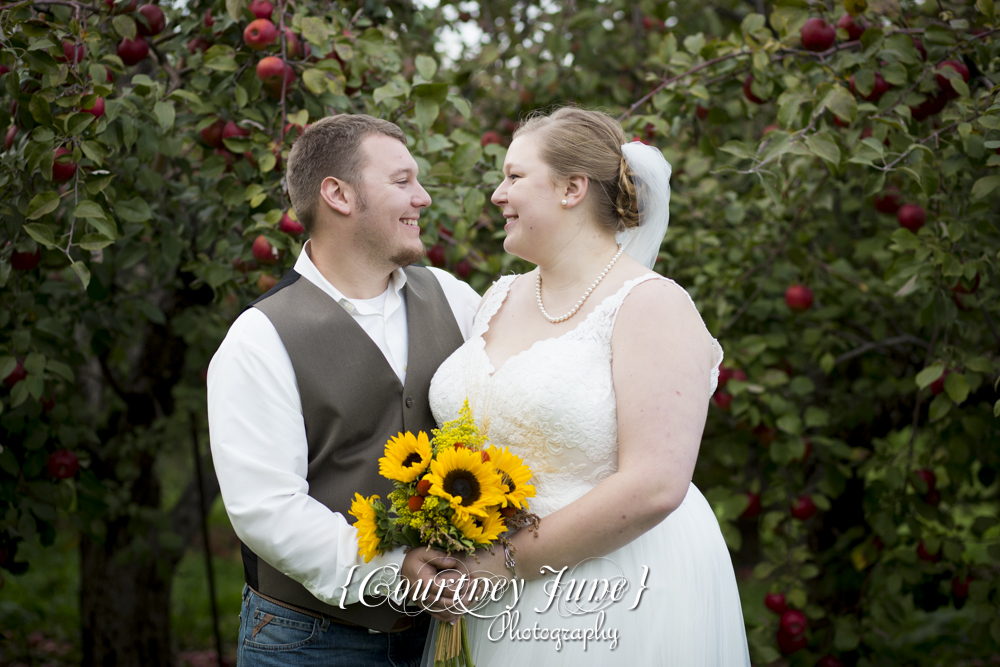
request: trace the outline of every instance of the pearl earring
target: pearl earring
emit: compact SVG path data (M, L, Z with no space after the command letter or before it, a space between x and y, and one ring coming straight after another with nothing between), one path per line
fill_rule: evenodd
M562 199L564 200L561 200L561 205L565 207L568 203L566 199Z

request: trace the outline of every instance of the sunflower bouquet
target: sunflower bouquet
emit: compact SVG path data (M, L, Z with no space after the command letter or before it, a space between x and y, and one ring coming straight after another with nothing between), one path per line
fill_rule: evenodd
M511 547L504 534L526 526L537 526L538 517L529 513L527 498L535 496L535 488L527 482L533 477L530 468L507 449L493 446L479 430L466 400L457 419L445 423L428 436L425 432L399 434L386 443L385 456L379 459L380 475L394 482L394 490L388 494L388 508L377 495L366 498L356 493L350 512L357 520L354 524L358 531L359 553L367 562L397 546L412 547L425 546L446 552L471 555L478 549L489 549L498 543ZM456 626L441 624L435 655L435 665L471 665L464 619Z

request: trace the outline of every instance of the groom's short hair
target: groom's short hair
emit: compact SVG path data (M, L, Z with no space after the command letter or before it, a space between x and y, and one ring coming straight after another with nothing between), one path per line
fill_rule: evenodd
M362 197L362 172L365 166L364 155L361 149L362 142L367 136L379 134L394 138L406 144L406 137L398 126L388 121L363 114L340 114L323 118L310 125L295 142L289 154L286 176L287 187L292 206L300 222L309 234L313 233L320 194L320 185L325 178L334 177L354 186Z

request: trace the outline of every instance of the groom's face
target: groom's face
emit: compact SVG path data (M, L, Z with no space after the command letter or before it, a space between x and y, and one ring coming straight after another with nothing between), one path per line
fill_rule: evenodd
M431 198L417 180L418 167L404 144L394 138L378 134L365 137L360 148L365 154L365 165L361 181L356 188L359 196L355 232L355 241L371 262L393 268L410 265L420 260L424 254L418 222L421 210L431 204Z

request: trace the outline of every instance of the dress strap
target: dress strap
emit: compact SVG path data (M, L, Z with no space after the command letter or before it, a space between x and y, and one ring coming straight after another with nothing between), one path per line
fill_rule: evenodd
M493 285L484 299L475 317L470 337L482 336L488 330L490 321L498 311L508 295L511 285L518 276L515 274L500 277Z

